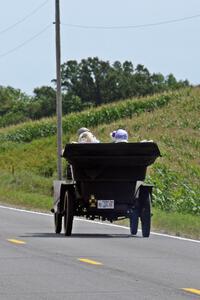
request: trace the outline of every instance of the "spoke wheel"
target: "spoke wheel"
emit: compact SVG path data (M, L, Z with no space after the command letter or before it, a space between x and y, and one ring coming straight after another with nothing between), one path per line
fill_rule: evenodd
M65 206L64 223L64 228L65 236L70 236L72 231L73 222L74 212L73 213L74 205L74 199L73 192L69 191L67 191L65 195L65 201L64 199Z

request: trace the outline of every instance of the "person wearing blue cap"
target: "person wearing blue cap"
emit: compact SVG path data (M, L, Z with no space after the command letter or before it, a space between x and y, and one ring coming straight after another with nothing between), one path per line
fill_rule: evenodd
M128 143L128 134L126 130L122 129L118 129L115 133L114 138L115 139L115 143L119 143L123 142L124 143Z

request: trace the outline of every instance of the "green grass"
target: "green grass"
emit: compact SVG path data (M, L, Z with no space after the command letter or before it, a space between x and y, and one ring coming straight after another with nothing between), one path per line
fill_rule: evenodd
M2 171L0 175L0 202L4 204L17 206L19 207L49 211L52 206L52 196L51 198L52 190L52 178L46 178L26 171L22 172L14 172L16 173Z
M165 212L159 209L153 208L152 211L153 211L151 231L160 232L160 233L169 234L176 236L187 237L185 238L199 239L200 241L200 220L199 216L195 216L188 214L182 214L175 212ZM128 218L123 220L115 222L120 225L129 226L129 222Z
M171 212L167 213L160 210L154 208L153 210L152 227L153 230L158 231L164 233L169 233L169 232L174 235L179 236L197 239L200 239L200 220L199 216L195 216L188 214L182 214L175 212Z
M22 191L12 190L1 190L0 192L1 204L6 205L10 205L15 207L33 210L37 210L46 212L50 212L50 210L52 207L52 199L48 196L42 195L44 194L26 192Z
M110 132L118 128L125 128L129 133L129 140L134 142L144 139L152 139L158 144L163 156L157 160L155 164L148 169L148 175L147 180L155 184L154 191L154 207L153 228L159 230L169 233L196 238L199 238L200 194L200 123L199 119L200 103L200 89L194 88L184 90L164 105L147 111L134 112L127 117L119 118L114 121L108 118L106 123L96 126L90 127L98 138L104 142L110 142ZM53 134L52 136L34 139L30 143L6 141L0 143L0 202L6 204L47 211L51 208L52 202L52 183L56 176L56 138ZM88 126L88 124L78 124L78 115L74 115L76 122L71 124L72 129L64 134L63 139L63 143L77 139L75 134L77 126ZM6 134L22 127L18 126L15 128L7 128L0 132ZM100 108L98 108L95 116L99 116ZM37 127L38 122L32 126Z

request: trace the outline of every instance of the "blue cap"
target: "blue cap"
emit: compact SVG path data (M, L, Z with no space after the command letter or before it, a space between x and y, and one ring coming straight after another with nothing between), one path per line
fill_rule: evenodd
M118 142L128 142L128 135L127 131L122 129L118 129L115 134L115 141Z

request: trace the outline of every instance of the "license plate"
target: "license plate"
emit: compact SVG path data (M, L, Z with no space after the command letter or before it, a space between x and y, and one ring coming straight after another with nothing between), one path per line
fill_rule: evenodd
M98 200L97 204L97 208L100 209L114 209L114 200Z

